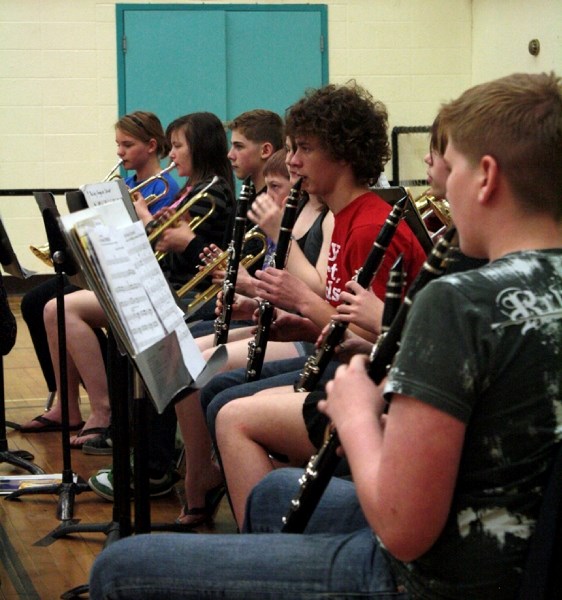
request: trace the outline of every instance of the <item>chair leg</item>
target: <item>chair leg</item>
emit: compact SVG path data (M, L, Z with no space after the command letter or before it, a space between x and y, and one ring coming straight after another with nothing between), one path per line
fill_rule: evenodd
M51 408L54 402L56 395L56 391L49 391L45 404L44 408L44 412L48 412Z

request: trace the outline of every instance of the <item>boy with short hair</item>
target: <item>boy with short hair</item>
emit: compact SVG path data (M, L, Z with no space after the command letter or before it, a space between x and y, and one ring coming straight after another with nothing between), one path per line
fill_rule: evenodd
M548 472L562 437L562 361L562 207L559 195L562 184L562 84L556 75L517 74L473 87L440 111L449 138L445 158L448 168L447 195L463 253L491 260L488 265L472 271L448 275L427 285L415 298L384 393L390 405L383 424L384 399L366 374L364 360L356 355L327 386L328 400L319 406L335 425L352 471L354 483L333 479L303 535L277 534L298 486L295 470L277 470L257 486L248 504L245 529L261 535L135 536L111 545L95 563L89 584L92 600L109 599L118 588L121 598L141 598L156 590L170 597L181 590L186 598L203 593L208 597L291 598L326 594L340 597L391 594L393 598L512 599L517 591ZM158 558L167 556L167 568L162 572Z
M283 147L283 121L279 115L271 111L263 109L256 109L242 113L228 124L228 128L231 132L231 147L228 154L236 177L240 180L250 177L258 194L265 190L265 180L263 174L263 169L269 157L275 152Z

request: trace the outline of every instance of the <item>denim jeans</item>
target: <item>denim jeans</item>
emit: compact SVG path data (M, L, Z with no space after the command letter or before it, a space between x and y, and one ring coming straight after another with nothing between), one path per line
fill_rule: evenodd
M271 388L294 384L298 380L307 358L303 356L293 358L266 362L265 361L260 379L256 381L248 383L245 380L246 369L242 368L216 375L201 391L200 399L203 410L206 415L208 428L212 439L216 443L215 424L216 418L220 409L229 402L235 399L250 396L260 391ZM339 363L334 361L328 365L321 379L323 383L331 379Z
M89 593L92 600L143 599L175 599L294 600L365 598L407 600L407 594L398 592L384 554L362 515L352 483L337 479L332 480L310 522L305 534L278 534L281 518L298 488L299 469L280 469L267 476L255 489L248 503L247 528L251 533L226 535L214 534L154 534L131 537L112 544L97 558L91 572Z

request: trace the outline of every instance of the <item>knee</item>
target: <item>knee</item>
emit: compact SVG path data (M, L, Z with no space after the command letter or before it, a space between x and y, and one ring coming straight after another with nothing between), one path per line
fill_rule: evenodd
M57 322L57 303L55 299L50 299L45 305L43 311L43 317L44 323L46 328L56 326Z
M230 402L223 406L215 417L215 421L216 439L219 447L223 444L227 437L236 431L241 431L247 421L244 410L241 409L238 402Z
M203 405L203 411L205 415L208 429L212 439L216 443L216 428L218 415L222 408L226 405L228 401L224 402L220 395L218 395L207 405Z
M299 487L298 479L302 474L302 469L286 468L273 470L267 475L252 489L247 502L244 523L244 532L278 532L282 526L282 518L289 507L291 501Z

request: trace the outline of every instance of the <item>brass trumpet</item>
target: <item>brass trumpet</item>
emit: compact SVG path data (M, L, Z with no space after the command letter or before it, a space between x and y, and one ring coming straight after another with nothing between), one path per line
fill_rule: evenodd
M181 298L198 285L203 280L217 269L225 266L228 258L228 250L225 250L216 256L212 261L207 264L188 282L177 291L178 298ZM244 235L244 244L253 239L258 239L261 243L261 249L255 254L247 254L241 259L240 264L245 268L249 268L265 255L267 248L267 240L265 234L258 230L258 226L255 226ZM185 312L186 316L190 316L194 313L202 306L215 297L222 288L222 283L212 283L207 289L196 295L194 299L188 304Z
M114 174L117 169L122 165L123 161L123 159L119 159L119 160L110 171L102 181L102 182L106 182L111 180L113 179L120 178L120 174Z
M48 241L47 243L37 246L30 245L29 247L32 253L47 266L53 268L53 263L49 246ZM102 181L102 182L106 182L121 176L117 175L113 175L122 164L124 159L120 159L113 167Z
M164 197L168 192L169 188L169 184L164 175L172 170L176 167L176 164L172 161L167 167L155 175L147 179L129 190L131 197L136 192L140 191L144 187L157 180L161 180L165 186L163 191L159 194L152 194L145 198L145 203L149 206Z
M431 239L434 243L441 237L447 228L451 225L452 221L450 213L449 203L446 199L438 200L433 196L428 194L428 189L412 202L418 212L423 223Z
M156 243L158 239L167 228L171 226L176 226L177 221L193 206L198 202L206 198L210 198L211 207L205 215L201 216L195 216L189 223L192 232L205 221L214 213L216 204L214 198L210 197L207 191L219 178L215 176L207 186L183 205L169 218L163 222L157 222L155 227L148 236L148 240L152 244ZM156 251L155 255L158 261L162 260L167 253L163 251Z

